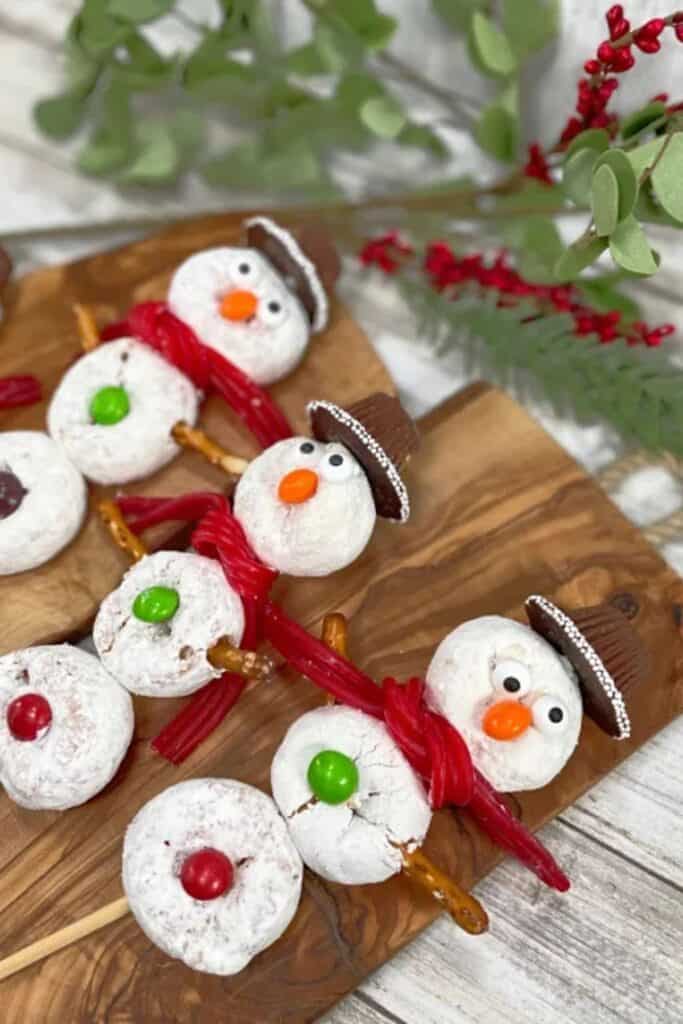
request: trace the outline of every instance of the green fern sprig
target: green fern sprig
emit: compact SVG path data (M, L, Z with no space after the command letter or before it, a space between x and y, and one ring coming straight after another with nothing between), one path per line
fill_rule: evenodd
M683 372L660 350L631 347L623 339L606 345L595 336L576 337L571 316L564 314L539 314L537 307L526 301L510 307L499 307L496 296L476 290L462 292L455 298L436 292L416 278L399 277L399 286L406 301L417 313L420 336L442 352L457 346L468 350L480 372L507 386L512 374L519 384L517 371L524 371L559 408L569 403L579 418L603 417L627 438L651 449L663 449L683 457Z

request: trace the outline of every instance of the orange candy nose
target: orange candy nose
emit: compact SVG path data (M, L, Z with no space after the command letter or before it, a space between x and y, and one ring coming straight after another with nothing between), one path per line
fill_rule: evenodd
M508 700L503 700L489 707L483 718L483 729L487 736L500 741L514 740L523 734L532 723L532 715L530 709L526 706L516 701Z
M293 504L303 503L316 493L318 486L318 475L313 470L303 468L291 471L281 479L278 490L279 498L286 503Z
M220 312L223 317L232 321L240 321L247 320L255 314L258 306L258 298L253 292L245 290L235 290L225 294L222 298L220 304Z

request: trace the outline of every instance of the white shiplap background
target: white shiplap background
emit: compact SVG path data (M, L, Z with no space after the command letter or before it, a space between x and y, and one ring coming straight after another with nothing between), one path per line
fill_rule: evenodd
M553 895L512 862L501 865L478 889L493 918L489 935L469 940L442 918L331 1013L327 1024L586 1024L678 1024L683 1018L683 828L680 811L683 783L683 722L677 722L653 740L542 833L571 875L574 888L567 898ZM71 168L71 146L58 147L38 137L31 123L31 103L60 86L59 41L77 0L0 0L0 231L21 269L62 261L136 237L174 216L234 205L245 198L213 194L195 180L151 200L145 192L122 193L108 185L82 179ZM343 291L395 377L410 411L420 415L467 381L471 372L457 356L437 360L414 339L411 317L379 279L346 274ZM604 35L600 18L606 4L593 0L564 0L561 37L552 51L540 58L525 83L528 134L548 140L569 112L580 64ZM469 69L461 49L439 30L427 0L382 0L380 6L402 17L394 51L435 80L477 97L489 84ZM683 504L683 491L676 475L661 467L644 469L622 483L613 497L633 520L644 526L662 518ZM600 424L580 427L535 402L531 411L589 470L600 470L623 450L617 438ZM680 243L665 235L656 239L668 268L640 292L652 320L674 320L682 331ZM631 75L622 95L634 103L661 90L683 92L683 53L671 44L660 60L643 60L645 76ZM358 188L365 180L388 181L387 166L380 151L371 158L345 161L344 179ZM306 30L306 16L297 0L276 4L282 31L294 41ZM490 175L494 170L463 137L458 139L457 173L475 168ZM660 0L635 0L626 11L637 22L669 11ZM155 41L171 49L183 41L186 30L171 18L155 32ZM181 0L179 6L198 20L215 18L214 0ZM672 564L683 569L683 538L664 549ZM407 157L401 173L420 173L414 158Z

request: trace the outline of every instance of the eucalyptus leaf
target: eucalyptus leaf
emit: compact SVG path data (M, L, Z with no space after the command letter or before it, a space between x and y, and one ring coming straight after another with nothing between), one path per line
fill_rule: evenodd
M170 12L175 7L175 0L107 0L108 13L115 17L137 24L153 20Z
M646 129L649 125L658 120L665 114L667 109L666 104L660 101L653 101L623 119L620 126L620 132L622 139L626 140Z
M119 59L115 61L116 74L132 91L153 91L161 89L172 81L176 75L177 65L174 59L166 60L145 40L143 36L136 32L127 37L125 46L128 56L128 60Z
M451 152L437 133L427 125L413 122L408 122L403 128L395 140L401 145L423 149L428 151L438 158L446 158Z
M677 132L669 138L666 149L657 163L652 174L652 187L657 199L666 213L679 223L683 223L683 132Z
M98 176L107 175L125 166L129 158L130 152L129 146L125 142L106 136L94 137L79 153L77 164L80 170L89 175Z
M562 187L565 193L575 205L582 207L589 205L593 173L599 154L593 148L584 148L573 154L563 167L562 182Z
M618 224L609 241L611 254L615 262L624 269L638 275L651 275L657 270L657 264L644 232L637 220L631 215Z
M64 48L65 58L65 74L70 92L86 94L96 83L101 67L101 63L85 51L80 41L81 25L81 18L77 16L71 20L67 31Z
M617 181L618 189L618 204L617 219L621 221L633 211L639 188L638 180L631 164L625 152L619 149L610 149L599 156L594 169L595 175L601 167L608 167L613 173Z
M134 184L151 185L170 182L176 177L180 169L180 152L171 126L159 121L143 121L137 125L137 151L132 161L121 176L121 181Z
M452 29L460 33L466 33L470 26L472 16L475 11L484 9L487 5L487 0L433 0L433 7L438 16Z
M563 252L563 245L557 229L553 221L546 217L536 216L528 219L525 225L519 257L519 269L524 278L535 283L548 284L555 282L555 267Z
M512 162L517 155L519 135L519 128L518 119L507 110L502 104L494 103L485 109L475 129L475 139L481 148L497 159L504 162Z
M337 74L357 66L361 63L364 55L364 48L361 39L343 24L331 24L327 21L317 21L314 28L314 44L326 71Z
M385 47L393 36L398 24L395 18L378 11L374 0L343 0L345 2L335 5L335 13L338 18L344 21L355 34L360 37L369 49L379 50Z
M286 56L285 62L287 70L291 73L305 77L326 74L327 66L323 60L316 46L311 43L307 43L292 50Z
M637 178L640 179L647 169L653 165L666 141L666 137L660 137L643 144L627 152L627 157L632 167Z
M517 71L518 63L507 36L498 28L490 18L477 10L472 16L470 27L470 34L471 44L481 66L490 74L494 76L507 76Z
M83 49L90 57L99 58L109 55L116 46L124 42L132 30L132 25L127 22L123 22L110 15L105 6L100 0L85 0L81 12L78 23L78 42Z
M604 237L610 235L618 223L619 217L619 187L616 176L610 167L602 164L595 169L592 180L591 203L593 218L597 234Z
M559 5L557 0L503 0L503 27L512 49L517 57L521 60L546 46L557 33L559 20Z
M607 132L603 129L588 129L576 135L567 148L565 155L565 163L577 151L585 149L592 149L599 153L605 151L610 146L610 138Z
M600 238L580 239L565 250L555 265L554 272L555 278L560 282L569 282L578 277L583 270L595 262L607 247L607 240Z
M406 124L407 119L405 114L398 102L388 95L380 95L366 100L360 107L359 114L361 120L372 133L383 139L393 139L397 137Z
M85 100L81 97L72 93L66 93L52 97L36 102L33 113L38 128L45 134L52 138L59 139L66 138L75 132L82 121L85 110Z

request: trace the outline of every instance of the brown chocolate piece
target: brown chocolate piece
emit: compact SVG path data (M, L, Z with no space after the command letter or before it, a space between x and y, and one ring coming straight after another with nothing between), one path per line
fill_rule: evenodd
M14 513L20 506L25 496L28 492L23 486L17 476L8 469L0 470L0 520L6 519Z
M393 471L389 462L398 472L418 446L419 436L415 424L405 411L397 398L383 393L376 393L344 409L329 403L311 403L311 425L313 434L319 441L343 443L362 465L368 477L378 514L385 518L405 520L409 512L406 487Z
M278 238L267 231L265 226L257 223L249 226L246 235L247 246L261 251L272 264L288 285L300 299L311 321L314 322L317 310L316 299L305 271ZM323 228L310 224L290 231L290 233L305 255L314 265L323 286L329 294L333 289L342 267L336 248L329 235Z
M554 613L532 598L527 602L526 609L531 626L569 660L578 675L583 697L585 713L591 717L602 730L613 736L624 735L624 721L619 712L619 702L606 685L605 675L611 678L625 704L629 693L648 680L650 669L650 655L626 616L613 604L602 604L569 612L563 609L555 609L567 616L570 622L564 625L558 622Z

